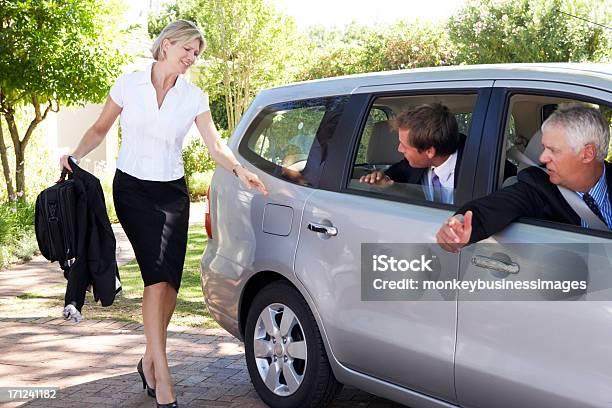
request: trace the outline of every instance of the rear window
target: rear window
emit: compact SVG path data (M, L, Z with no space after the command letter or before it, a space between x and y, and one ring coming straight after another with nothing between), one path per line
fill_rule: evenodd
M327 147L334 134L343 110L348 100L348 96L337 96L280 103L266 107L255 119L247 131L239 147L240 154L259 169L277 177L299 184L309 186L317 186L320 174L327 158Z

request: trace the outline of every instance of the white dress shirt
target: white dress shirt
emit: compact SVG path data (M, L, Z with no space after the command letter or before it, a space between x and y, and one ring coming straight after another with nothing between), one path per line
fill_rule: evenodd
M208 95L196 86L190 83L180 74L175 84L167 93L160 108L158 108L156 92L151 81L152 64L147 66L146 70L121 75L110 91L110 96L114 102L122 108L120 123L122 140L116 167L126 173L142 180L161 181L169 181L178 179L184 176L184 169L182 157L182 147L183 141L197 115L209 110Z
M428 200L433 201L434 194L433 191L432 180L434 173L438 176L442 189L442 203L453 204L454 198L454 178L457 159L457 152L455 152L449 156L446 161L439 166L435 167L431 167L427 170L426 177L422 179L428 183L425 189L426 197Z

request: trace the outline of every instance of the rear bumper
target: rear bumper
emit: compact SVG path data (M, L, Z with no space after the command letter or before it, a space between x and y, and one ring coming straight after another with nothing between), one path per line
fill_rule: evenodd
M235 263L207 248L201 261L201 281L204 298L207 308L214 319L226 330L237 338L242 340L238 320L240 294L244 283L240 278L245 276L243 268Z
M241 341L243 341L242 335L240 332L238 321L229 316L225 314L210 303L205 298L205 302L208 310L211 315L217 323L235 337Z

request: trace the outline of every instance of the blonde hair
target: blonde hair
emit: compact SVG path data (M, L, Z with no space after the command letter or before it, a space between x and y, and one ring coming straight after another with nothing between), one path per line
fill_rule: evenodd
M172 43L178 42L181 44L187 43L195 39L199 40L200 45L198 53L199 54L203 51L206 45L204 38L200 30L193 22L185 20L177 20L167 25L161 32L152 45L151 51L154 59L158 61L165 59L165 53L162 48L163 41L167 39Z

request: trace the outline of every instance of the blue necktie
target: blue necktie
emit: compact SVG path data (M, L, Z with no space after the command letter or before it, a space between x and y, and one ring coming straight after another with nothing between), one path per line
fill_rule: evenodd
M438 176L435 172L435 170L432 170L432 174L433 174L432 178L433 198L434 202L443 202L442 197L442 186Z
M586 204L589 208L604 224L604 225L608 225L607 224L596 202L592 196L588 193L583 194L583 199Z

